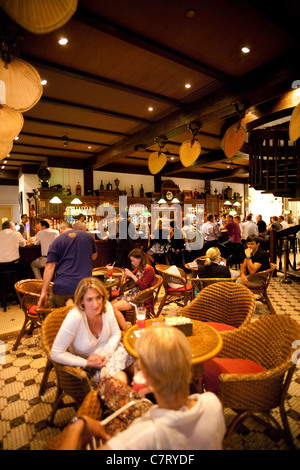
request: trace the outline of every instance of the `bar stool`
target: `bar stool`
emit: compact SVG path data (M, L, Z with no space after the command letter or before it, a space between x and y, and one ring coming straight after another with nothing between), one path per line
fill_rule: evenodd
M1 295L1 302L4 312L6 312L7 306L7 302L9 295L14 294L15 294L14 284L18 281L18 271L10 269L10 270L1 271L0 273Z

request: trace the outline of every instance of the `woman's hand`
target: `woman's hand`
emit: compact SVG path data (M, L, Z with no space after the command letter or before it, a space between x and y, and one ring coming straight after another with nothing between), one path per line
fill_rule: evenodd
M249 282L248 280L248 276L244 274L241 274L241 280L244 285L247 286Z
M87 360L87 367L95 368L100 369L105 366L107 362L107 358L105 355L101 356L97 354L93 354L89 356Z
M133 274L129 269L125 268L124 271L126 276L130 278L134 277L133 276Z

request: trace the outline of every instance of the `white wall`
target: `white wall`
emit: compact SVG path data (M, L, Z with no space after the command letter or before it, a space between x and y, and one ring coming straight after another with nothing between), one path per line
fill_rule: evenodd
M117 189L114 181L118 178L120 182L119 187L120 190L126 190L129 197L130 195L130 189L132 184L135 191L135 196L139 196L141 184L143 184L144 192L154 192L154 176L150 175L137 175L133 174L121 173L116 173L101 171L93 171L93 179L94 191L100 188L101 181L102 179L105 189L108 183L112 183L113 189Z
M84 174L83 170L70 169L62 168L50 168L51 176L49 186L58 185L56 184L61 184L64 189L70 184L72 195L76 195L76 186L79 182L81 186L81 194L84 195ZM40 184L37 185L40 186Z
M264 221L268 224L270 221L270 217L275 215L277 216L281 215L283 211L282 206L282 198L276 197L272 194L264 194L263 195L261 191L257 191L253 188L249 188L249 212L253 214L254 221L258 214L261 214Z
M19 188L18 186L0 186L0 205L3 206L8 206L12 208L12 219L15 223L20 221L20 214L18 198Z

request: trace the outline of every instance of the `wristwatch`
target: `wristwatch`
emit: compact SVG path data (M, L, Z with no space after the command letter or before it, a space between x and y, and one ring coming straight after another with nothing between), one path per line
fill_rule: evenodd
M250 260L251 258L251 256L247 257L249 256L246 256L246 259Z
M80 416L76 417L78 416L75 417L70 420L70 424L73 424L79 420L82 420L84 423L84 430L86 427L86 422L85 418L84 418Z

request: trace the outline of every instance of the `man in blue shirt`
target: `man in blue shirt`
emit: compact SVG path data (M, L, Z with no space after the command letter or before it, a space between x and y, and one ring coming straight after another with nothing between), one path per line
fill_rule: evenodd
M64 222L60 226L60 236L55 239L51 244L48 251L47 261L44 272L42 290L38 305L39 306L47 304L48 296L48 289L53 277L54 273L56 273L52 290L53 291L49 298L49 307L53 308L57 308L65 305L68 299L73 299L75 291L80 280L86 277L92 276L93 262L97 257L98 253L95 241L90 233L83 231L74 231L69 223Z

